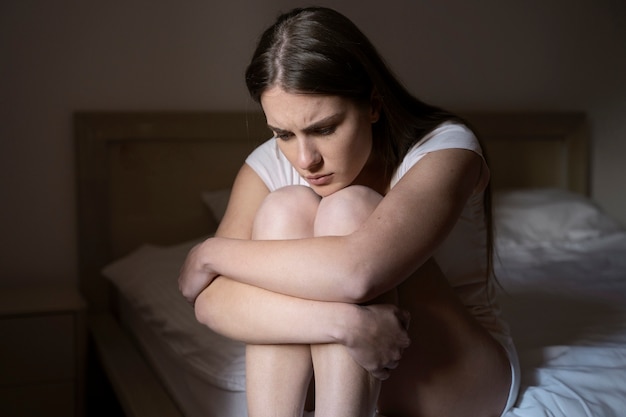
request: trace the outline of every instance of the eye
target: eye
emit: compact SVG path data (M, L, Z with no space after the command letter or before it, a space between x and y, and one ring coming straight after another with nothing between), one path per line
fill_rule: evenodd
M293 136L293 134L288 132L274 132L274 137L275 137L281 140L285 141L289 139Z
M317 130L316 129L316 133L321 136L327 136L331 135L336 132L336 127L334 126L330 126L328 127L321 128Z

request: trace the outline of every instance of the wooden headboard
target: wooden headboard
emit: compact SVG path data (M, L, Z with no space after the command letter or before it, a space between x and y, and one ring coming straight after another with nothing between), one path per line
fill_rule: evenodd
M470 113L465 116L472 126L477 130L486 150L492 175L492 189L542 187L554 187L566 189L586 195L590 194L590 183L589 152L590 140L586 118L583 113Z
M215 227L214 221L201 201L200 192L230 187L237 171L250 151L271 136L261 113L160 112L156 113L83 112L75 114L74 120L77 166L77 174L80 286L92 312L108 310L111 299L110 285L99 271L108 263L128 253L143 243L174 244L205 235ZM589 143L585 115L578 113L466 113L466 117L479 134L487 150L494 188L559 187L585 194L589 191Z
M271 135L260 113L119 113L99 112L95 113L76 113L74 118L77 164L77 174L80 286L91 310L98 311L108 309L110 301L110 285L99 273L102 267L113 260L128 253L143 243L169 245L205 235L215 228L215 222L201 201L200 194L204 191L230 187L247 154Z

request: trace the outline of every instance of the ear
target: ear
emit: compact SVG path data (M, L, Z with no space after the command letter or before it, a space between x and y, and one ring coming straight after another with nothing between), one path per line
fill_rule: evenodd
M370 100L370 117L371 123L376 123L379 119L382 106L382 102L380 97L375 89L372 92Z

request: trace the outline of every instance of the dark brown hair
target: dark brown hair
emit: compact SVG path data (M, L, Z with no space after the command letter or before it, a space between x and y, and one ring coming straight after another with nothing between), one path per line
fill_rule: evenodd
M263 92L274 85L279 85L287 91L309 94L335 95L361 102L368 102L374 97L379 101L381 108L381 118L374 126L375 149L382 153L388 170L393 172L413 144L444 121L458 118L452 114L425 103L412 96L392 73L368 38L346 17L332 9L317 7L293 10L280 16L275 23L263 33L246 73L246 81L251 97L258 103Z
M259 104L263 92L277 84L286 91L304 94L317 94L338 96L369 104L374 97L380 105L380 120L373 125L374 152L379 152L385 162L387 174L393 173L411 147L420 139L445 121L463 121L457 116L438 107L427 104L413 96L394 75L370 41L350 19L331 9L320 7L293 9L279 16L275 23L262 34L245 75L247 87L252 98ZM492 265L491 251L492 243L490 193L488 188L485 193L485 205L488 234L488 272Z

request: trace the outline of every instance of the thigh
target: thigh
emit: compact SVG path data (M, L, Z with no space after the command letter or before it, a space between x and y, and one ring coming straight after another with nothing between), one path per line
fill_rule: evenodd
M499 416L504 408L508 396L511 379L509 361L503 348L466 310L433 261L429 261L398 289L400 306L411 312L410 333L412 344L405 352L399 366L383 384L379 405L381 414L391 417L441 417L445 416L464 417Z
M303 413L306 396L313 370L311 359L311 351L309 345L247 345L246 350L246 392L249 417L292 417Z

